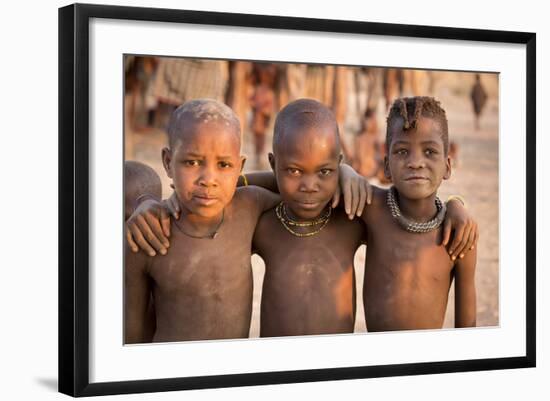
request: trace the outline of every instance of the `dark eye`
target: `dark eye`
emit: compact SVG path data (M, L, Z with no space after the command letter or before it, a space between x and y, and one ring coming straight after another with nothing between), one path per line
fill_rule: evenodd
M185 166L194 167L194 166L198 166L200 163L200 161L198 160L185 160L184 163Z
M287 172L291 175L292 175L296 176L300 174L300 170L299 170L295 168L287 168Z
M323 176L329 176L333 171L334 170L328 169L321 169L320 171L320 175Z
M397 149L394 153L398 155L402 155L403 156L408 154L408 150L403 148L399 148L401 149Z
M228 162L224 161L220 161L218 164L220 168L224 169L231 168L232 166L232 164Z
M428 156L430 156L434 155L438 153L435 149L433 149L429 148L425 150L425 154Z

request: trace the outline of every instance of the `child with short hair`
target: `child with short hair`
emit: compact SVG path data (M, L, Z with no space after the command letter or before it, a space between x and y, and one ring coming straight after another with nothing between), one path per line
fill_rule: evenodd
M367 249L363 293L366 320L368 331L381 331L411 329L441 328L444 320L450 286L455 279L455 327L476 326L476 305L475 282L476 248L459 258L451 258L441 243L443 232L442 225L445 213L444 206L437 196L437 191L442 181L451 176L451 163L448 154L449 143L447 120L445 112L438 101L430 97L399 98L393 103L387 118L387 156L385 160L385 175L392 180L393 186L387 190L375 188L372 205L363 213L367 234Z
M172 114L169 125L169 146L162 151L163 164L167 174L172 180L181 209L180 217L170 224L172 245L163 257L149 256L143 252L134 253L127 242L125 264L125 343L148 342L147 307L151 293L154 299L156 324L152 341L158 342L248 337L252 306L252 272L250 267L251 243L256 223L262 212L274 206L277 196L259 187L235 188L245 160L240 154L240 123L232 111L226 106L214 100L195 100L182 105Z

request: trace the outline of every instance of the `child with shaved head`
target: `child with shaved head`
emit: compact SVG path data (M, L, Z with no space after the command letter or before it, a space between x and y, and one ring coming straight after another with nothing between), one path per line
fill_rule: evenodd
M276 208L265 213L259 221L254 237L254 248L267 264L262 293L260 336L273 336L353 332L355 319L355 289L353 261L355 252L361 243L363 228L359 220L350 221L343 208L331 208L330 202L339 185L339 165L342 157L337 124L332 112L318 101L302 99L289 104L278 114L275 124L273 143L273 153L269 154L269 161L274 172L282 201Z
M228 107L214 100L195 100L182 105L172 114L169 124L169 147L162 149L162 159L167 175L171 178L181 210L180 217L169 224L172 245L163 256L151 256L143 252L131 252L128 240L125 255L125 343L136 343L150 341L146 334L151 330L147 316L147 307L151 293L154 300L156 324L152 341L158 342L248 337L252 305L251 241L257 221L261 214L276 203L276 196L259 187L235 188L245 160L240 154L240 123ZM127 239L138 237L134 232Z

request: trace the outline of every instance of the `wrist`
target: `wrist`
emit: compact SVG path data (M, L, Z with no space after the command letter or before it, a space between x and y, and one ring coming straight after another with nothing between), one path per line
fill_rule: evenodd
M452 201L457 201L461 203L463 207L466 207L466 203L464 198L462 196L458 195L450 195L447 199L446 203L448 204L449 203Z

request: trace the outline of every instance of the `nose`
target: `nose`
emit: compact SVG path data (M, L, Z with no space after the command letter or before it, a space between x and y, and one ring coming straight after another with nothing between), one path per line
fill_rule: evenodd
M218 185L217 184L217 182L215 173L214 168L210 167L206 165L201 168L199 177L198 181L198 185L205 187L209 187Z
M410 152L409 157L407 161L407 167L413 169L417 169L424 168L425 166L425 160L422 152Z
M299 190L302 192L318 192L319 190L318 180L314 174L310 175L309 174L303 176L300 182Z

